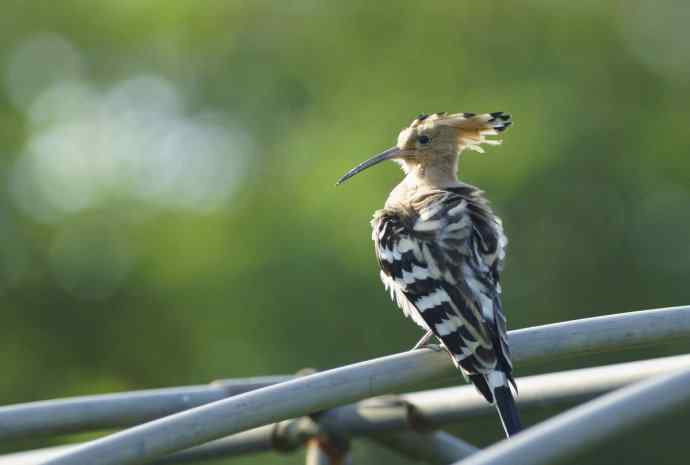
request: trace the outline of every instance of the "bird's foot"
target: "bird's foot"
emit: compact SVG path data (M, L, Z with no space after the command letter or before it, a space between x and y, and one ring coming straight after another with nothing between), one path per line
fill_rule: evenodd
M441 344L435 343L428 343L423 346L419 348L428 349L429 349L435 352L439 352L444 350L443 346Z
M425 333L425 334L415 345L411 350L415 350L428 347L430 345L429 342L432 338L434 333L430 330Z

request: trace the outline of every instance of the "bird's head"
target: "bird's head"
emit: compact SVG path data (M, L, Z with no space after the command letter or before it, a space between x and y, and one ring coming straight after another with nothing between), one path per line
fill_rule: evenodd
M385 160L393 160L399 162L406 173L420 167L424 168L437 165L454 167L459 153L466 149L482 152L481 144L498 145L502 141L487 139L486 136L497 135L512 124L510 115L502 112L480 114L466 113L449 114L437 113L430 115L421 114L408 126L400 131L396 145L365 161L348 172L337 181L338 185L360 172Z

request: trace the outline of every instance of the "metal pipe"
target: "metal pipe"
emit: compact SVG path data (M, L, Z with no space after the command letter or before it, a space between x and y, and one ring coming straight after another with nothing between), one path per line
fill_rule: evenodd
M551 463L568 455L601 442L616 433L668 412L682 404L690 402L690 370L684 370L637 383L608 394L556 416L518 434L508 441L503 441L482 451L467 459L456 463L456 465L539 465Z
M428 380L448 377L454 371L445 354L426 349L389 356L322 372L259 389L198 407L157 420L87 443L61 456L44 462L51 465L65 465L75 463L89 463L95 465L125 465L142 463L227 435L285 419L309 414L347 403L397 390L401 390ZM521 330L510 334L514 362L518 362L560 355L569 355L657 341L690 334L690 306L606 316Z
M233 380L219 380L207 385L145 390L112 394L88 396L26 403L0 407L0 441L38 435L71 433L130 426L148 421L245 392L293 379L295 376L267 376Z
M301 445L307 437L314 435L318 429L336 434L351 436L362 436L413 430L421 432L450 423L484 414L495 415L495 410L470 386L453 387L370 399L353 404L338 407L318 414L318 426L309 418L303 417L238 433L160 459L154 463L176 463L273 450L291 450ZM690 354L613 365L518 378L520 394L517 400L520 408L555 405L559 403L581 401L638 381L684 368L690 368ZM16 465L27 463L34 463L56 457L77 445L24 453L0 456L0 465ZM33 453L37 454L28 462L22 462L20 458L27 457Z

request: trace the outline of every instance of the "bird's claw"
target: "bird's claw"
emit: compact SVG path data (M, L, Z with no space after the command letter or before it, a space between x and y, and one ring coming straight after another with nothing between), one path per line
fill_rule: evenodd
M413 347L410 351L414 351L422 349L429 349L435 352L438 352L443 350L440 344L428 342L427 343Z

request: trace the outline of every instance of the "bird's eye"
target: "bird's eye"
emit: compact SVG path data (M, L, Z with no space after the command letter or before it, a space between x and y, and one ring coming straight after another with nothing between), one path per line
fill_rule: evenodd
M429 143L430 142L430 138L429 137L425 135L422 135L418 137L418 142L423 145L425 145Z

